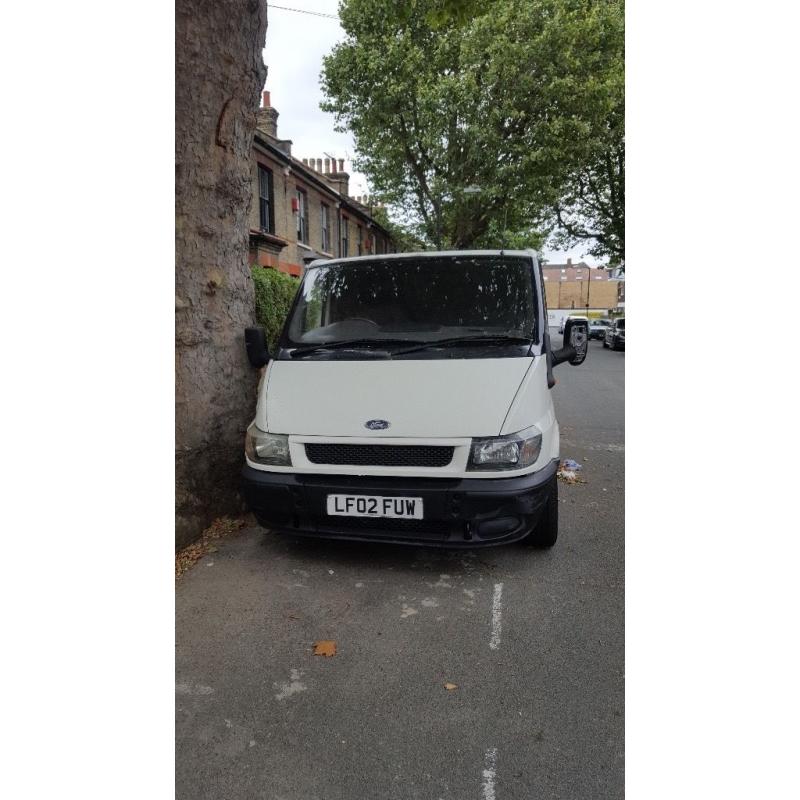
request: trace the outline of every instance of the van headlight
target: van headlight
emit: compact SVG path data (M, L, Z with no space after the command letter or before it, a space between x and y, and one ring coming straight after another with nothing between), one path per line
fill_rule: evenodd
M263 432L253 424L247 430L245 446L246 455L252 462L280 466L292 466L289 448L288 435Z
M542 439L541 431L534 426L519 432L501 437L485 438L473 438L470 457L467 469L471 471L487 470L491 471L523 469L535 463L540 454Z

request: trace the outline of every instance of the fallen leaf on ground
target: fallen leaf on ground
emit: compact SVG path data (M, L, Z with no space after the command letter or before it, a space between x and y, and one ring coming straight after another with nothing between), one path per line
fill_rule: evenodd
M321 640L314 643L313 648L313 654L328 657L334 656L336 653L336 642L332 640Z
M457 684L456 684L448 682L444 684L444 688L449 691L453 690L457 688Z
M207 553L218 551L213 542L233 536L247 526L247 521L242 518L230 518L224 517L215 520L208 528L204 530L199 539L176 553L175 566L176 579L193 566Z

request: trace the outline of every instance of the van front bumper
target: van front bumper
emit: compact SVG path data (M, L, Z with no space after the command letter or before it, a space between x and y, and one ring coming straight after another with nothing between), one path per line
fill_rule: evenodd
M421 545L469 548L504 544L522 539L533 529L554 485L558 463L557 458L537 472L514 478L432 478L355 476L264 472L246 465L243 470L242 481L245 500L261 525L275 531L307 536L364 541L380 541ZM416 520L329 516L326 511L328 494L422 497L424 518Z

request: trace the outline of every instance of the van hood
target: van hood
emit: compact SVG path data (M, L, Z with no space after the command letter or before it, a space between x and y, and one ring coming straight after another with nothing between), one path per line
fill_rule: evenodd
M496 359L321 361L272 361L266 377L266 419L256 418L270 432L309 436L460 437L497 436L524 377L534 359L530 357L509 357ZM391 425L385 430L369 431L364 424L373 419L387 420Z

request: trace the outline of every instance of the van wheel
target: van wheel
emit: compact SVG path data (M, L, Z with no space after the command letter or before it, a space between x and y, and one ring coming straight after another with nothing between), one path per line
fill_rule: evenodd
M609 346L605 338L603 340L603 348L608 349Z
M557 479L554 475L552 485L546 505L536 526L522 541L526 545L539 548L550 548L556 543L558 536L558 484Z

